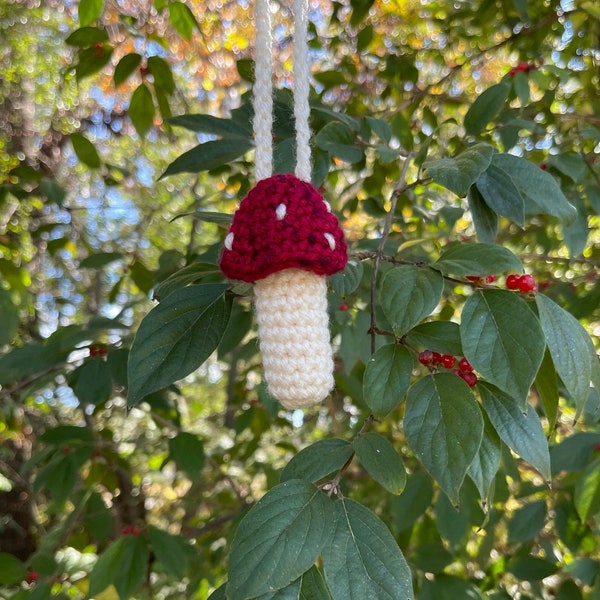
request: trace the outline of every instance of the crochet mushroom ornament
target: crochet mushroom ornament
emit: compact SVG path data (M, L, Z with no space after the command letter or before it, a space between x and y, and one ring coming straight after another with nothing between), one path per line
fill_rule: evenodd
M347 261L347 251L343 233L329 205L312 185L290 174L278 174L259 181L243 200L236 212L221 255L221 269L228 278L254 283L255 304L263 366L269 391L284 407L291 409L308 406L324 399L333 388L333 361L328 322L326 277L343 269Z

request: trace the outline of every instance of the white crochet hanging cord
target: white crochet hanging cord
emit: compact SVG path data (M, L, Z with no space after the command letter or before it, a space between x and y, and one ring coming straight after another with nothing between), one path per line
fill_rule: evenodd
M259 329L259 341L265 378L270 393L287 409L307 407L323 400L334 387L333 370L334 366L327 308L327 284L324 276L300 269L287 269L257 281L254 286L256 315ZM254 101L254 126L256 150L255 171L257 181L270 176L272 172L272 106L272 44L269 7L269 0L256 0L256 43ZM311 169L309 83L310 66L307 39L307 24L308 0L294 0L294 34L293 59L294 109L297 145L295 174L301 180L311 182Z

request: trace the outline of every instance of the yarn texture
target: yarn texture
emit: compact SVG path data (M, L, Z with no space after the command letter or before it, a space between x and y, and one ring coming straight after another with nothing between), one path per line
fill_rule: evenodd
M254 286L257 319L260 333L260 345L264 372L269 392L274 397L287 409L301 408L317 403L327 396L333 387L333 360L329 329L327 307L327 286L325 277L306 271L294 269L286 269L259 281Z
M221 269L229 278L255 282L283 269L301 269L320 275L330 275L343 269L347 261L347 248L343 233L335 216L322 196L312 185L290 174L278 174L258 182L241 203L235 214L221 257Z
M328 203L311 184L309 77L310 70L307 37L308 0L294 0L295 37L294 42L294 110L296 134L296 175L284 174L271 175L273 162L272 113L272 45L269 0L256 0L256 29L254 106L255 167L256 185L241 202L225 239L220 259L221 270L229 278L254 283L255 308L263 367L269 392L286 408L293 409L309 406L323 400L334 386L333 357L328 322L326 277L343 269L347 261L347 248L342 230Z

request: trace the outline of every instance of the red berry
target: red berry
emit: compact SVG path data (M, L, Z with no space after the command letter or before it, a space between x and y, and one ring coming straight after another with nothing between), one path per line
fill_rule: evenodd
M132 533L133 527L130 525L124 525L121 530L122 535L128 535Z
M506 279L506 287L511 290L515 290L519 288L520 275L516 274L510 274Z
M486 284L490 284L494 282L496 278L496 276L494 275L488 275L486 276L485 276L484 280Z
M514 67L510 69L509 74L512 77L514 77L518 71L518 69Z
M421 364L426 365L431 365L433 362L433 355L434 353L430 350L424 350L419 354L418 359Z
M524 274L526 275L521 276L518 282L518 289L522 292L528 292L532 291L536 289L536 284L535 280L533 276L529 274Z
M459 371L458 374L469 386L470 387L472 387L477 383L478 379L476 375L476 374L471 371Z
M463 357L460 361L459 360L458 366L461 371L473 371L473 367L472 366L467 359Z
M27 573L26 582L29 584L33 583L37 581L39 577L39 573L35 570L31 570Z
M97 353L100 356L106 356L107 354L107 348L104 346L102 346L98 348Z
M479 276L466 276L466 279L473 282L477 282L480 281L481 277Z
M595 447L596 451L600 452L600 442L598 443L597 443Z
M131 534L134 536L138 536L141 532L140 528L136 526L133 526L131 529Z
M89 347L89 355L92 357L96 356L97 352L97 350L96 346L93 345Z
M546 171L548 167L546 163L541 163L539 166L542 170Z
M528 64L523 61L520 61L517 67L518 70L520 71L527 72L528 70Z
M64 446L62 449L63 453L67 454L70 453L71 449L69 446Z
M442 360L442 355L439 353L434 351L432 354L432 364L435 365L441 364Z
M349 306L348 303L344 302L340 304L339 309L341 311L347 311L349 310Z
M441 356L441 362L444 367L449 369L453 368L456 362L456 360L454 356L447 354L445 354Z

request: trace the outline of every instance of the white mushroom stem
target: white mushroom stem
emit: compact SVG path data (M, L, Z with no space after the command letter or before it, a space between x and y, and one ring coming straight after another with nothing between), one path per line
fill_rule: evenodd
M265 376L270 394L281 402L285 408L292 409L309 406L323 400L333 388L333 359L328 320L326 278L300 269L285 269L256 282L254 287L256 313L259 330L259 339Z

